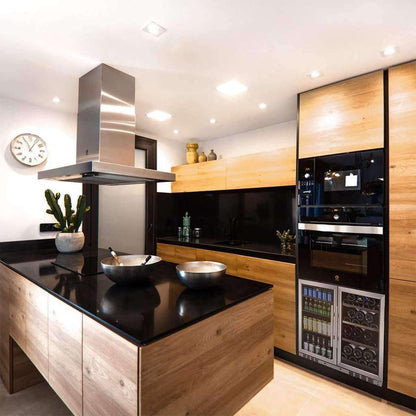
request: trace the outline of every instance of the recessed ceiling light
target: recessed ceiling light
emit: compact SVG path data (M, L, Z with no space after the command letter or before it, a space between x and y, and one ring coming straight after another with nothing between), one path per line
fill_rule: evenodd
M208 121L212 124L215 124L216 123L216 119L214 118L212 118Z
M260 103L259 106L260 109L263 110L267 108L267 104L263 103Z
M231 80L216 87L217 90L222 93L230 96L234 96L240 94L244 92L248 89L247 87L236 80Z
M323 75L322 74L321 72L317 70L314 70L308 74L311 79L314 79L319 77Z
M395 54L397 51L397 47L392 45L387 47L382 51L381 52L382 56L389 56Z
M172 117L171 114L168 113L160 110L155 110L146 114L149 118L159 121L165 121L171 118Z
M173 129L173 133L176 135L179 134L179 130L175 129L174 131Z
M151 21L142 28L142 30L156 37L158 37L165 32L166 32L167 29L166 29L160 25L155 22Z
M54 103L56 104L61 102L59 101L61 101L59 97L55 96L55 98L54 96L52 100L53 102Z

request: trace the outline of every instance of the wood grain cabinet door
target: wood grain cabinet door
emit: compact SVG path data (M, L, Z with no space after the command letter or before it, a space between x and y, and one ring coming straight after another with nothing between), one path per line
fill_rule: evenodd
M49 383L54 390L75 416L82 415L82 313L78 311L52 295L49 296Z
M26 350L26 321L27 317L26 286L27 279L17 274L13 274L10 281L9 294L9 315L10 335L23 350Z
M227 267L226 273L230 275L237 275L237 257L235 254L223 252L214 251L202 249L197 249L197 261L210 261L219 262L225 264Z
M138 347L90 318L84 315L83 322L83 416L129 416L138 415Z
M10 352L9 337L9 282L10 276L9 269L0 263L0 377L3 381L7 389L10 390L10 363L9 356Z
M26 335L25 352L29 358L47 381L48 379L48 369L49 365L48 358L48 302L49 296L47 292L29 281L26 281Z
M389 304L389 325L388 374L387 382L389 390L390 389L416 398L416 282L403 281L403 280L390 279Z
M305 158L323 155L357 151L384 147L384 106L383 71L377 71L316 89L300 94L299 111L299 158Z
M237 275L246 278L260 281L274 285L273 292L274 302L273 306L274 316L274 340L276 347L296 355L296 299L295 266L294 264L244 256L237 256Z
M390 277L416 282L416 151L416 61L408 64L395 67L389 70L389 167L390 233Z

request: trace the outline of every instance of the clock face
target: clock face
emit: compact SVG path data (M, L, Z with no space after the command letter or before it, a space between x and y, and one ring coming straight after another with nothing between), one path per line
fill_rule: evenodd
M46 143L39 136L28 133L26 133L18 136L13 139L10 144L10 150L15 159L21 163L28 166L36 166L46 161L48 155L47 150Z

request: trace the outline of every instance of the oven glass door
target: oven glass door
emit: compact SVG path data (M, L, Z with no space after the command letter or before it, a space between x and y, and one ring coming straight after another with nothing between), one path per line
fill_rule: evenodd
M299 278L308 279L365 290L370 290L384 293L383 235L377 235L354 233L324 232L320 231L299 230L298 241Z

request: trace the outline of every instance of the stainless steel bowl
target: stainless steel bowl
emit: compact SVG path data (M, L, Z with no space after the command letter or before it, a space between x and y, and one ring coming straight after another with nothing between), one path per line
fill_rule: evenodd
M182 283L189 288L194 289L202 289L218 285L225 274L227 267L226 265L218 262L206 261L194 261L182 263L176 266L176 271L179 278Z
M119 258L121 262L120 266L113 257L108 257L101 260L101 265L105 275L117 284L138 284L144 281L148 275L152 272L154 268L162 259L157 256L152 256L145 266L141 266L142 262L146 259L147 255L121 255Z

